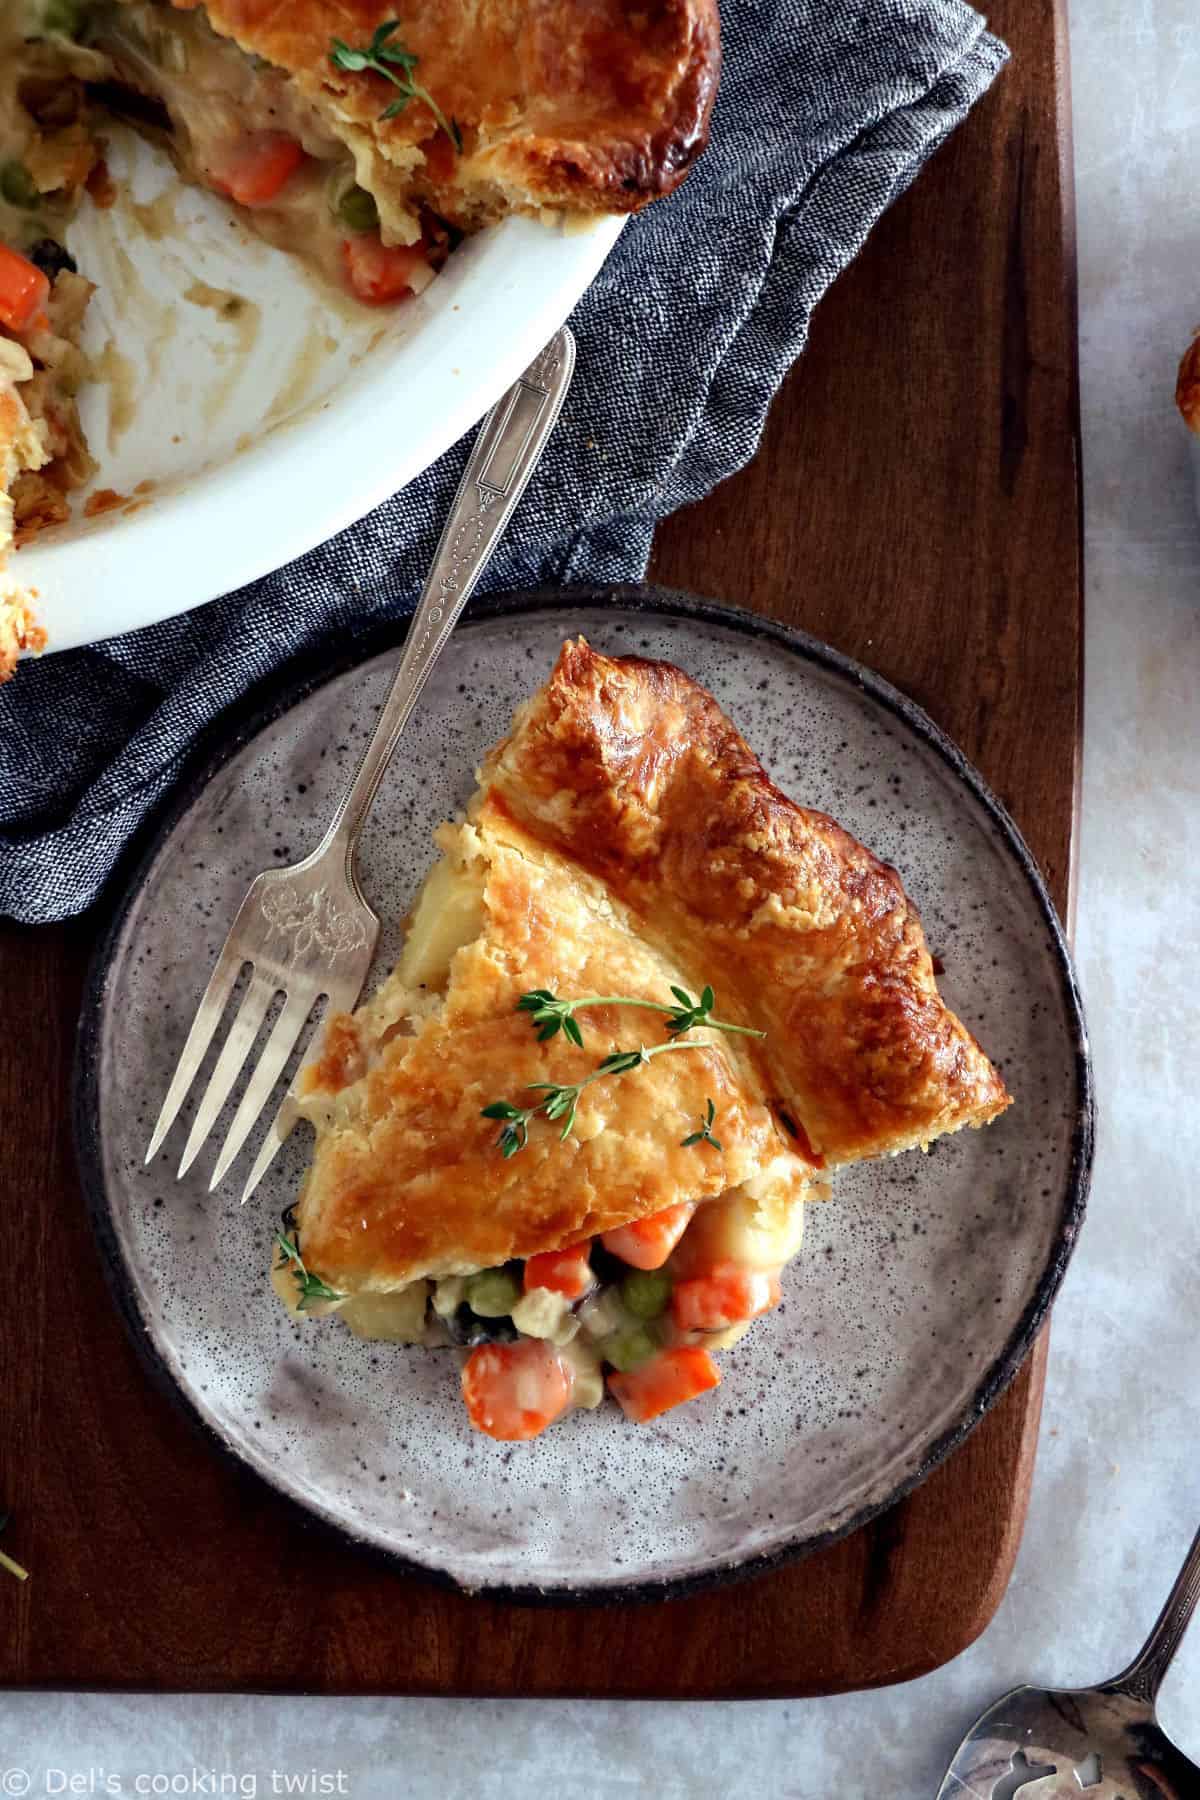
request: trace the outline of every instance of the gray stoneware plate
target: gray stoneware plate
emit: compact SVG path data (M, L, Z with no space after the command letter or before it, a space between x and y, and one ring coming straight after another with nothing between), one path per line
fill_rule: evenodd
M600 648L671 659L712 689L786 792L835 816L901 872L945 968L941 989L1001 1067L1017 1102L994 1127L837 1177L834 1201L811 1208L805 1247L786 1277L784 1303L725 1358L720 1392L640 1429L613 1408L575 1414L530 1445L498 1445L468 1429L452 1354L361 1343L339 1326L290 1323L266 1284L273 1232L306 1166L307 1128L295 1134L249 1207L206 1191L211 1155L175 1184L186 1119L149 1170L142 1153L204 979L253 872L304 853L319 833L375 715L395 651L300 688L234 735L159 831L96 964L83 1022L77 1106L81 1159L121 1305L144 1351L211 1434L279 1491L354 1539L463 1586L522 1597L654 1595L767 1566L844 1533L901 1496L969 1431L1014 1373L1057 1289L1081 1221L1091 1156L1091 1087L1084 1021L1062 933L1026 849L984 784L923 714L877 678L810 640L759 619L664 593L592 591L483 605L453 638L377 801L360 850L361 885L384 919L377 973L396 958L399 920L431 858L431 830L469 797L475 763L550 669L563 637L582 632Z

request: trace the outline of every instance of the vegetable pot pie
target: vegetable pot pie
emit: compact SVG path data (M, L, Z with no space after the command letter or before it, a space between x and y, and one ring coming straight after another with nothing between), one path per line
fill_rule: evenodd
M516 212L551 217L635 211L677 186L705 144L720 62L716 0L410 0L400 20L364 0L0 0L0 678L11 671L18 649L39 647L29 596L3 568L12 541L64 516L64 496L92 473L72 400L81 371L74 339L89 292L62 245L71 205L85 185L102 204L109 191L90 120L114 110L163 143L186 178L228 197L244 222L370 305L395 303L422 290L459 237Z
M313 1167L279 1237L275 1286L294 1311L333 1312L363 1337L468 1347L462 1390L473 1425L497 1438L530 1438L571 1407L598 1405L606 1385L631 1419L645 1420L718 1383L714 1358L780 1299L780 1270L801 1246L804 1202L824 1195L836 1167L913 1148L1004 1111L1010 1097L982 1050L940 999L920 922L896 875L825 815L802 808L778 791L712 696L672 665L599 655L582 640L565 644L554 672L486 761L465 819L438 828L440 855L414 904L399 965L367 1005L330 1023L301 1102L318 1133Z

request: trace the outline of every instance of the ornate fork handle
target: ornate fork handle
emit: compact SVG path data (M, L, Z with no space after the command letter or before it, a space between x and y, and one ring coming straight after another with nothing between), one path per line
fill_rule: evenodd
M325 885L295 890L283 880L273 885L264 885L260 905L270 938L278 937L282 944L281 960L290 967L314 954L330 965L341 955L361 948L367 941L367 931L361 918L341 907Z
M336 847L343 857L347 878L357 891L353 868L354 845L381 779L429 675L525 487L560 410L574 367L575 347L572 333L564 326L486 420L472 450L413 617L401 661L359 768L311 861L317 862Z

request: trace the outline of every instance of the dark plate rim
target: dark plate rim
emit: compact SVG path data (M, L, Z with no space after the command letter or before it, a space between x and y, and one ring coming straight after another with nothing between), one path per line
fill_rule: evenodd
M109 1287L142 1364L155 1386L179 1407L226 1464L270 1488L304 1524L321 1530L372 1561L464 1594L524 1605L589 1606L681 1598L770 1572L838 1542L903 1500L961 1444L1004 1392L1027 1356L1064 1278L1084 1218L1094 1151L1095 1099L1089 1040L1078 982L1061 923L1037 865L1013 819L974 766L922 707L871 670L800 629L736 607L659 586L593 585L488 596L473 603L459 630L508 616L599 606L717 624L753 637L765 637L860 689L932 747L990 817L1024 876L1045 925L1058 968L1068 1028L1072 1030L1077 1097L1069 1163L1055 1247L1033 1295L1002 1348L980 1380L962 1416L931 1445L916 1468L881 1500L872 1501L833 1528L739 1560L730 1557L697 1573L659 1580L572 1586L463 1582L451 1572L388 1549L315 1510L250 1462L208 1422L176 1379L152 1338L120 1251L103 1177L99 1107L101 1028L107 975L125 919L167 836L215 776L251 739L320 687L403 642L409 619L394 619L359 636L340 657L300 656L224 710L205 732L170 793L140 831L121 867L124 884L92 956L85 981L72 1077L72 1129L85 1200Z

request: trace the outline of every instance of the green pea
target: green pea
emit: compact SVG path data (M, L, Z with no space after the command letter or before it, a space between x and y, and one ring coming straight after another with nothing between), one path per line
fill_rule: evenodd
M12 206L29 210L35 209L40 204L40 195L27 168L20 161L12 160L0 165L0 196Z
M604 1341L599 1347L601 1357L620 1372L626 1372L635 1368L657 1354L659 1346L649 1331L641 1327L618 1333Z
M481 1318L497 1318L509 1315L521 1296L521 1287L515 1278L504 1269L493 1269L477 1272L466 1279L465 1298L472 1312Z
M652 1320L663 1313L669 1301L673 1284L670 1276L661 1271L645 1271L633 1270L626 1275L621 1284L621 1297L628 1310L639 1319Z
M374 197L366 190L356 185L346 190L339 198L336 209L337 217L350 229L357 232L365 232L376 228L379 223L378 209Z

